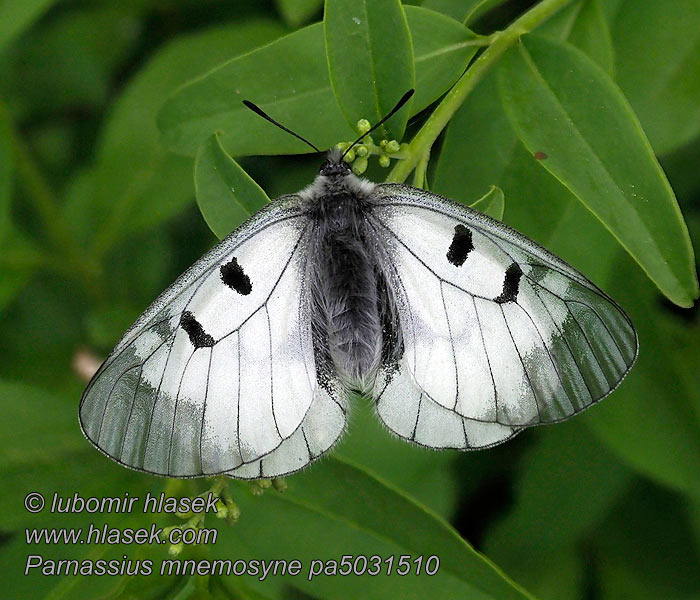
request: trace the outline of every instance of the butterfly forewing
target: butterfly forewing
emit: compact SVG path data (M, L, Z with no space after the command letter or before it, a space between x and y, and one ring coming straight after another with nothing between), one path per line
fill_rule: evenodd
M375 187L376 204L368 219L386 247L387 275L394 286L405 350L399 365L385 367L377 381L378 413L389 428L406 438L431 447L480 448L504 441L526 426L558 421L575 414L609 394L626 375L637 354L636 332L622 309L580 273L538 245L504 225L466 207L409 186L386 184Z
M309 317L309 296L305 287L306 247L313 224L294 196L278 199L214 248L161 295L121 340L90 383L81 401L80 418L84 433L99 449L122 464L153 473L174 476L193 476L226 472L235 477L270 477L297 470L327 450L344 429L344 394L339 384L331 380L323 389L318 385Z

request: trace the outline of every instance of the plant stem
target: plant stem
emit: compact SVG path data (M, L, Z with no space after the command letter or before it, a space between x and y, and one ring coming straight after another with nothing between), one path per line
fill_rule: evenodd
M420 189L425 189L427 168L430 156L430 151L428 150L419 160L415 169L414 173L414 177L413 186Z
M500 58L521 36L537 27L572 0L543 0L513 22L507 29L492 34L490 45L472 64L447 94L410 143L408 147L409 158L397 162L387 178L387 182L403 182L421 159L430 149L437 138L455 113L478 83Z

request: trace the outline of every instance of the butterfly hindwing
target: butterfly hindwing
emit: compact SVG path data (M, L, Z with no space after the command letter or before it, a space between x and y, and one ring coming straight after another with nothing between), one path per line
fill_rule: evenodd
M122 338L88 386L81 401L80 418L84 433L103 452L125 465L152 473L181 477L220 473L243 478L273 477L297 470L327 450L339 437L345 425L345 397L341 387L331 380L321 387L317 381L309 314L309 297L305 286L306 248L312 224L293 196L280 198L216 246L164 292Z
M434 194L403 185L385 184L375 188L376 203L369 220L387 249L388 275L394 287L405 351L398 364L386 367L377 380L378 413L388 427L401 436L431 447L480 448L504 441L526 426L558 421L572 416L610 393L626 375L637 355L637 337L630 320L618 305L576 270L530 240L497 221Z

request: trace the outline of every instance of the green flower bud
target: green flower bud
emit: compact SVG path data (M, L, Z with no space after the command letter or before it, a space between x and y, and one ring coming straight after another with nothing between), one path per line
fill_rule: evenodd
M349 147L350 143L348 142L340 142L336 144L335 148L341 151L341 152L346 150Z
M184 548L184 544L183 542L179 542L176 544L171 544L168 550L168 553L173 556L176 556L180 554Z
M361 135L366 133L371 129L371 125L369 121L366 119L361 119L356 123L356 128L357 132Z
M284 478L273 478L272 483L273 487L279 492L283 492L287 490L288 486Z
M227 501L228 517L230 521L234 522L239 519L241 513L240 509L236 503L232 501Z
M379 157L378 162L381 167L386 168L390 166L390 157L385 154L383 154Z
M357 145L355 149L357 156L361 157L365 157L368 155L369 151L368 147L363 144L359 144L361 145Z
M387 153L390 154L397 152L400 150L400 144L395 140L391 140L386 144L385 148L384 148Z
M355 149L353 148L346 153L343 159L343 160L348 163L352 163L355 159Z
M368 161L366 157L358 157L354 162L352 168L353 173L357 175L363 174L366 170L368 165Z
M379 144L380 148L384 149L386 146L388 142L388 140L384 139L382 139Z
M228 508L221 498L218 498L215 505L216 511L216 517L222 519L228 517Z

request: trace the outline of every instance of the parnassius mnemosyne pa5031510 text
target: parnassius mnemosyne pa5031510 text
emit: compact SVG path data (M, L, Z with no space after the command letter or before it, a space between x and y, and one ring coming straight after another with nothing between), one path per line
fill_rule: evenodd
M276 198L201 258L154 302L123 337L90 382L80 403L80 422L85 435L100 450L123 465L151 473L179 477L225 474L238 478L275 477L297 471L328 451L344 432L350 391L359 390L374 399L377 415L387 428L405 440L432 448L481 449L504 442L527 427L566 419L608 395L622 381L637 356L637 336L629 318L612 299L561 259L498 221L430 192L399 184L375 184L355 176L339 151L331 151L314 182L299 193Z

